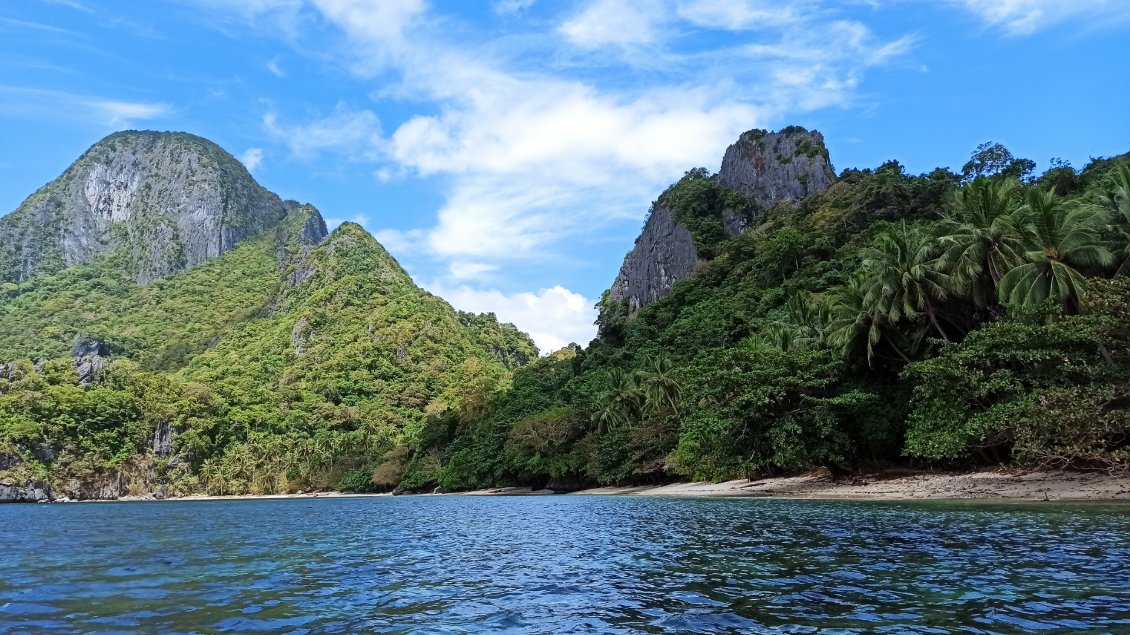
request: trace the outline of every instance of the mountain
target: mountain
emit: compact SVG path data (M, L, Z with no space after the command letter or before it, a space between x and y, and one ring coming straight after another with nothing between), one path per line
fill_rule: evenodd
M209 141L179 133L129 132L109 136L0 223L4 231L19 237L17 264L0 290L0 370L0 480L16 499L37 491L55 497L96 498L203 491L285 491L296 488L339 487L348 473L351 487L366 489L375 460L399 444L412 442L431 415L474 407L508 384L510 370L538 357L530 337L492 316L458 312L441 299L419 288L391 255L361 227L347 222L330 233L316 207L283 201L259 186L236 160ZM45 214L61 223L37 234L32 220Z
M39 190L0 222L0 280L20 283L36 273L51 273L116 252L126 253L133 278L143 283L195 267L278 223L293 206L258 185L240 162L216 144L188 133L126 132L114 133L91 147L58 178Z
M626 303L628 312L633 313L669 293L675 282L689 278L702 261L713 257L715 247L727 238L740 234L765 215L767 210L780 203L793 203L807 196L825 191L835 179L822 134L792 125L778 132L752 130L745 133L726 150L719 173L712 177L702 170L691 171L681 181L665 191L653 205L643 231L625 260L608 296L612 300Z
M640 484L679 480L724 480L823 469L835 480L892 467L919 469L993 464L1130 471L1130 281L1130 155L1093 159L1080 171L1059 162L1042 175L1030 174L1033 164L990 142L978 148L962 175L943 168L911 175L896 161L833 175L820 133L792 127L777 132L749 131L728 149L717 174L694 168L658 197L639 239L599 306L598 335L587 347L562 350L514 371L510 390L495 395L483 409L429 422L416 445L385 456L373 478L394 476L420 490L437 485L453 490L515 485L572 489L598 484Z

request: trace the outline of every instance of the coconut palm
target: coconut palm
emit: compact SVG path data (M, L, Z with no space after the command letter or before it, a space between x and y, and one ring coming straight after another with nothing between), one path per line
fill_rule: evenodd
M644 398L644 394L638 373L615 368L605 371L606 389L597 396L597 410L594 416L599 431L603 433L614 427L629 423L640 415Z
M910 363L910 359L891 337L892 326L887 313L880 310L869 300L871 281L864 274L858 274L846 284L831 291L828 297L828 345L840 349L844 357L856 357L863 353L871 366L880 351L880 345L885 344L893 350L904 363Z
M642 381L642 385L647 407L650 411L655 412L669 406L673 414L678 414L678 404L682 391L682 387L675 376L675 366L668 357L661 355L649 358L647 364L648 370Z
M1116 246L1119 265L1115 275L1119 276L1130 275L1130 163L1123 163L1116 167L1114 174L1115 182L1108 200L1113 228L1118 237Z
M860 252L863 257L862 268L869 285L864 301L865 305L885 315L890 324L896 324L905 320L914 321L924 312L929 322L943 339L950 340L939 319L938 304L948 299L949 275L940 268L937 257L938 243L932 236L907 225L905 221L897 225L889 224L881 228L873 244Z
M811 295L798 293L790 297L785 306L789 314L787 321L777 321L768 324L759 331L756 342L769 348L786 352L793 350L801 351L814 349L825 345L827 340L826 325L830 322L825 303L815 301Z
M1004 275L1023 261L1023 248L1018 227L1017 206L1014 201L1018 183L1011 179L991 179L981 177L966 185L955 194L951 210L940 226L941 241L944 247L940 260L941 266L951 274L951 283L955 290L970 299L979 310L989 308L997 304L997 286Z
M1012 269L1001 279L998 290L1000 301L1005 304L1028 305L1039 304L1050 298L1058 302L1066 313L1078 313L1081 299L1086 290L1086 281L1078 267L1105 266L1112 264L1113 255L1101 242L1101 231L1106 219L1105 211L1093 206L1081 205L1067 206L1050 190L1031 189L1027 192L1025 205L1021 209L1025 219L1022 227L1025 252L1025 262Z

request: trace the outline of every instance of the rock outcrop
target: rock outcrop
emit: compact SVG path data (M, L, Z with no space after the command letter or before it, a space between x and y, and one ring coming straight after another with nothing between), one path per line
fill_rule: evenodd
M57 179L40 189L12 213L0 219L0 281L20 282L39 272L51 273L122 249L137 281L144 283L192 268L231 249L237 244L279 223L293 206L258 185L240 162L214 143L191 134L129 131L114 133L93 146Z
M727 148L717 177L721 183L740 192L758 209L765 210L780 202L799 200L811 194L822 192L830 186L835 177L822 136L819 132L793 126L778 132L752 130L742 134L737 142Z
M610 299L627 302L631 313L667 294L675 282L691 276L699 259L694 239L686 227L676 221L673 213L665 207L656 206L652 211L632 251L628 254L610 291Z
M105 343L89 337L79 336L76 340L71 352L72 362L78 376L80 385L88 386L94 382L98 375L105 367L107 363L106 358L109 354L109 350Z
M33 481L25 484L18 484L6 482L0 482L0 503L23 502L48 502L54 499L51 489L47 484L39 481Z
M746 132L726 150L720 170L714 178L721 184L741 194L753 209L753 220L777 203L798 201L806 196L825 191L835 179L822 134L793 125L778 132L755 130ZM611 299L626 302L630 314L667 294L675 282L690 277L700 261L699 251L689 230L677 220L671 211L657 203L631 253L627 257L609 293ZM749 229L751 216L747 213L727 208L721 211L718 219L726 236L735 236Z

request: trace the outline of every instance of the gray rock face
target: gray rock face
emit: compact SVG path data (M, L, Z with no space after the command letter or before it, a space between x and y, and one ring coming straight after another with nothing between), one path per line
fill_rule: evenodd
M0 281L24 281L37 272L54 272L122 249L133 267L137 281L144 283L192 268L233 248L239 243L277 224L292 206L261 187L234 157L210 141L189 134L127 131L113 134L96 144L56 180L37 191L16 210L0 220Z
M760 214L779 202L794 201L828 189L835 177L821 133L798 127L790 127L777 132L754 130L745 133L727 149L717 178L719 182L741 193ZM691 234L668 210L656 206L610 290L611 299L627 301L629 312L633 313L667 294L675 281L691 277L700 259ZM750 228L747 215L736 210L724 209L720 217L726 236L737 236Z
M159 420L156 425L152 445L152 449L155 455L161 457L167 457L172 455L174 438L177 432L166 420Z
M763 210L783 201L797 201L810 194L822 192L827 189L835 178L822 134L797 127L791 127L778 132L754 130L742 134L738 141L727 148L718 176L720 182L740 192L758 208Z
M72 349L72 363L78 375L79 383L84 386L89 386L109 362L106 358L109 354L108 347L102 342L95 339L79 335Z
M610 292L610 297L615 300L627 301L631 313L669 293L675 282L691 276L699 259L693 237L687 229L676 221L674 215L666 208L657 206L653 210L634 248L625 261Z
M0 482L0 503L27 502L47 502L54 499L50 486L40 481L33 481L23 485L4 482Z

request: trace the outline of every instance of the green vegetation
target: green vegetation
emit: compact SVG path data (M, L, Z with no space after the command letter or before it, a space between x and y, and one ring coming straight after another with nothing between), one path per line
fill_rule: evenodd
M312 208L299 208L276 228L191 271L143 286L132 281L122 253L6 288L0 303L0 352L6 359L49 358L38 370L30 360L0 369L0 475L18 481L43 480L76 497L96 496L109 483L125 483L125 491L240 493L325 489L371 489L371 474L385 453L420 435L430 416L475 416L492 394L507 388L511 368L538 356L530 338L492 316L458 313L442 300L417 288L396 261L361 227L345 223L316 248L300 241ZM103 341L112 360L88 389L80 385L68 352L78 336ZM158 452L153 441L159 429L172 430L172 448Z
M778 205L742 236L724 236L721 209L748 210L703 169L692 170L658 199L689 229L707 262L693 278L677 283L670 294L630 316L625 303L601 298L598 337L585 349L576 346L515 371L511 391L495 395L480 414L428 423L436 429L393 458L403 464L429 463L410 485L459 489L510 484L646 482L672 478L722 479L826 466L836 476L860 469L909 463L937 466L1010 463L1056 467L1122 469L1130 467L1130 285L1115 277L1130 255L1130 171L1125 160L1096 160L1080 173L1060 162L1039 178L1029 178L1031 162L1014 157L998 144L979 147L963 176L941 169L914 177L893 161L873 170L847 170L829 190L792 205Z
M656 200L689 229L704 262L692 278L678 282L668 295L631 315L627 303L601 297L597 340L540 358L528 337L490 315L463 314L415 286L397 262L360 227L346 223L316 247L300 239L312 208L298 207L279 226L186 273L138 286L124 250L86 264L0 287L0 359L24 360L0 367L0 479L49 482L58 492L87 497L110 491L244 493L309 489L454 490L514 484L576 486L683 478L720 479L825 467L836 477L860 469L910 463L936 467L1002 463L1090 469L1130 468L1130 281L1130 157L1094 160L1079 172L1060 162L1035 179L1029 162L988 143L978 148L961 175L942 169L914 176L892 161L871 170L846 170L828 191L758 213L704 169L692 170ZM84 387L68 354L76 338L95 338L109 349L111 362ZM726 236L726 211L756 222L745 234Z

